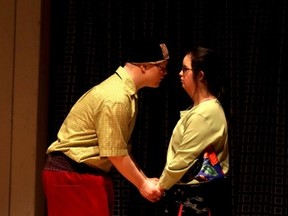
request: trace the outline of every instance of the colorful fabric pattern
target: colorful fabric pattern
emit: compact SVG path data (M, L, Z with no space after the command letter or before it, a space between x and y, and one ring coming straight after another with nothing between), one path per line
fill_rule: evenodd
M212 147L209 147L205 152L203 156L203 161L202 166L199 172L194 178L201 182L204 181L208 181L219 178L224 178L224 174L222 170L222 168Z

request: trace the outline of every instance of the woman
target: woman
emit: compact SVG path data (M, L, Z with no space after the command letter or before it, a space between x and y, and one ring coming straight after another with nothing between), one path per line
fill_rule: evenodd
M182 86L192 100L193 105L186 110L180 112L180 118L173 131L170 141L167 153L166 163L158 183L158 187L166 196L160 201L166 204L163 215L190 215L229 216L230 205L229 188L227 182L227 176L229 168L228 133L227 119L221 102L223 90L222 85L223 79L220 68L221 64L217 55L214 51L203 47L199 47L187 52L183 59L182 68L179 74ZM227 201L223 201L223 196L227 197Z

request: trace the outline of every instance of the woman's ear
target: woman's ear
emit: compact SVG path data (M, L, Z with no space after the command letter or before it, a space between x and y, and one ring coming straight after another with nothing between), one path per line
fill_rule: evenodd
M205 71L200 70L202 71L200 71L198 76L200 81L204 80L205 73L203 72Z

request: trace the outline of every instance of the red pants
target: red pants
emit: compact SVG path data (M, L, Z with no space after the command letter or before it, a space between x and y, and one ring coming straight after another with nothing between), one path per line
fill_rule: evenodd
M75 172L63 171L56 171L44 170L42 174L44 190L47 200L48 216L109 216L113 215L113 206L114 202L113 187L111 178L108 176L100 174L99 175L93 174L80 174Z

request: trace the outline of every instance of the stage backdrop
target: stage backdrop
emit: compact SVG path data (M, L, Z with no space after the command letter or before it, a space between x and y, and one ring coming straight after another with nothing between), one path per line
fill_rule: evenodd
M188 107L192 103L180 85L178 74L181 67L184 48L200 44L217 50L224 57L223 66L228 79L230 101L234 111L231 123L230 139L233 216L245 215L254 216L288 215L287 122L287 63L288 39L287 0L254 0L248 1L232 0L202 0L186 1L150 1L76 0L54 1L52 4L51 36L49 121L49 143L55 140L58 129L71 107L84 92L114 73L123 60L123 51L129 41L138 36L157 37L165 40L170 51L171 59L168 66L168 74L158 89L142 89L139 93L139 116L133 136L133 154L140 166L149 177L159 177L165 162L166 150L172 130L179 117L179 111ZM114 170L115 197L116 196L114 216L157 216L157 205L150 203L140 196L139 192Z

